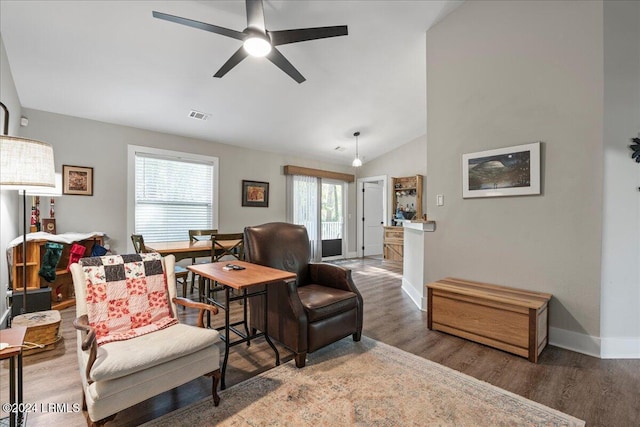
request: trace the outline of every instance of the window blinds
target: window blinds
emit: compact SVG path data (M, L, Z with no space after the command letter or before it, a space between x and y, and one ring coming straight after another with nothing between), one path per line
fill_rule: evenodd
M292 223L306 226L310 242L311 259L315 261L320 260L320 239L318 233L319 205L319 179L311 176L307 176L293 175L293 192L292 196L293 202Z
M135 233L143 235L146 242L170 241L188 240L188 229L212 229L213 190L214 164L174 157L163 157L145 153L135 153Z

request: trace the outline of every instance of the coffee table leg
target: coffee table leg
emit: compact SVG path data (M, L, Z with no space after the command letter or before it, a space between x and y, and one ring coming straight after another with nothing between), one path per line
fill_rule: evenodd
M265 339L274 352L276 357L276 366L280 365L279 353L277 349L271 340L268 334L268 296L266 292L266 286L265 289L264 301L265 299L264 308L264 333Z
M248 319L248 310L247 305L248 307L247 288L243 289L243 301L242 299L243 304L244 326L247 338L247 347L251 346L250 345L251 340L251 336L249 331L247 319Z
M229 353L230 343L230 315L229 311L230 305L230 288L227 286L224 287L225 295L225 335L224 339L225 345L225 353L222 366L221 373L221 390L226 389L225 376Z
M208 303L208 300L210 292L211 283L211 279L205 278L201 280L201 282L205 289L204 290L204 301ZM211 328L211 312L207 310L207 328Z

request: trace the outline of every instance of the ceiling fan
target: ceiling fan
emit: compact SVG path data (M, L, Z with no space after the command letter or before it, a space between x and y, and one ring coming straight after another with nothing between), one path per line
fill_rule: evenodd
M266 30L265 26L263 4L262 0L246 0L247 26L242 32L202 22L154 11L153 17L219 34L225 36L243 41L243 44L216 73L214 77L222 77L245 58L249 55L260 57L264 56L300 84L306 80L302 75L275 47L280 45L325 38L348 35L347 25L337 26L273 31Z

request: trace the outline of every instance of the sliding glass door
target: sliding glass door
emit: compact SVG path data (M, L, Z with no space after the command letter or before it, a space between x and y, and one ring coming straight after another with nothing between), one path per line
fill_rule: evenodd
M342 257L344 249L344 229L345 183L338 181L324 180L314 177L294 175L291 177L290 194L290 216L291 222L306 226L309 235L312 260L317 261L325 258Z

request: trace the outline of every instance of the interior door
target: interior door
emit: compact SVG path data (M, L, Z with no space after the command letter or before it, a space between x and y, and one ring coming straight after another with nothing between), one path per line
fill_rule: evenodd
M382 183L378 182L365 182L363 194L363 252L364 256L371 256L382 255L383 251L383 192Z

